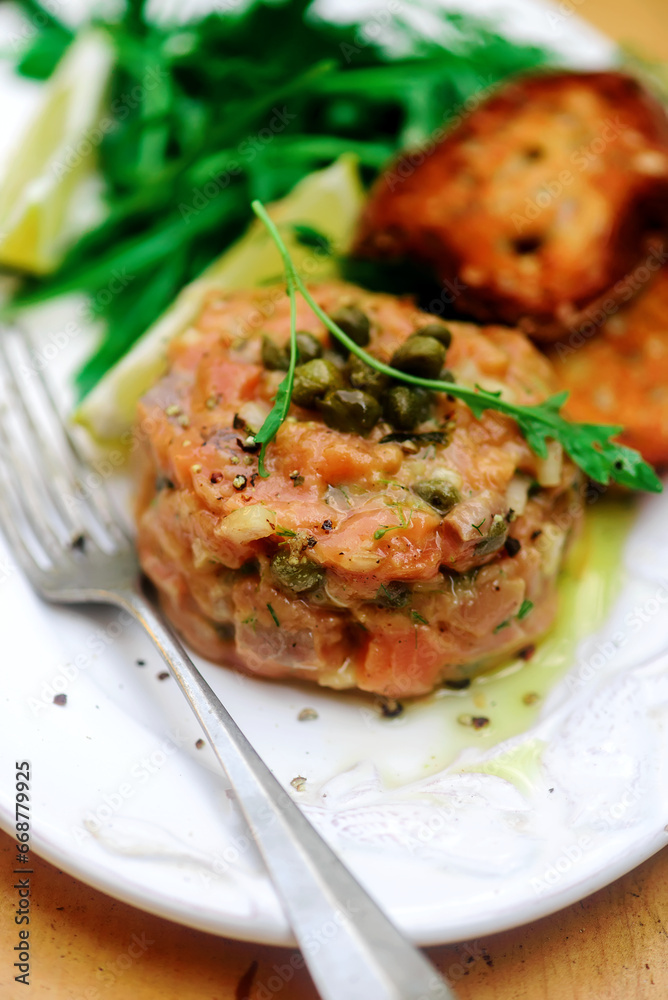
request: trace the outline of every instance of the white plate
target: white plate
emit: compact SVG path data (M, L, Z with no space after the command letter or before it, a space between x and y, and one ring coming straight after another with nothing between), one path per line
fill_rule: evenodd
M201 661L201 670L286 788L298 774L307 779L304 791L294 794L349 866L411 938L423 944L461 940L507 928L547 914L614 880L667 843L668 783L665 777L668 643L668 496L642 501L622 559L626 574L620 595L602 628L579 647L571 672L555 685L545 703L509 720L493 706L531 686L529 672L479 685L493 723L479 733L456 724L457 715L473 705L471 692L431 699L391 721L381 718L372 699L250 679ZM209 748L196 749L199 730L172 679L158 680L163 665L148 640L116 611L80 611L46 607L35 597L0 542L0 604L4 674L0 716L0 749L5 774L0 792L0 823L11 832L14 820L11 761L30 760L32 773L32 844L37 852L90 884L142 908L209 931L245 939L285 944L292 940L276 898L246 834L236 804ZM613 47L571 16L521 0L499 4L539 40L560 45L580 65L601 66L612 59ZM50 373L71 371L87 348L83 332L50 360ZM64 326L67 307L43 311L36 321L43 343ZM306 705L318 710L317 720L298 723L296 714ZM3 110L15 95L10 79L1 80ZM52 703L59 692L68 695L65 707Z

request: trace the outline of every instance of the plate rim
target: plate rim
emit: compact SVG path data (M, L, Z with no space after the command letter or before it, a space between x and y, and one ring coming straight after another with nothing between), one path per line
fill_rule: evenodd
M77 855L64 849L31 823L31 847L38 855L70 876L103 893L138 909L181 925L235 940L285 947L296 947L295 939L265 913L247 919L225 912L219 920L211 919L204 913L187 909L182 900L170 900L159 893L154 885L149 887L136 882L129 876L120 878L93 858L80 861ZM417 933L408 928L401 928L409 939L422 946L449 944L502 932L545 917L579 901L610 884L637 867L668 844L666 828L652 832L651 838L645 830L630 849L621 850L612 862L596 871L568 881L563 887L524 903L512 903L489 918L469 917L463 921L461 935L454 937L442 933L435 927L432 933ZM617 53L616 45L608 37L574 14L570 19L573 26L585 25L590 37L600 36L601 47ZM5 804L0 800L0 826L11 838L14 833L11 814ZM526 6L558 10L557 5L541 0L524 0Z

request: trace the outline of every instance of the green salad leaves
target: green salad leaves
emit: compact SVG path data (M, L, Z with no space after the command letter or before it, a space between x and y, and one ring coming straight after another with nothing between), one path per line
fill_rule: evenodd
M79 390L85 394L172 302L179 290L225 250L249 225L251 200L270 201L284 196L301 178L349 151L356 153L368 179L399 149L426 141L433 132L508 75L549 62L547 51L508 40L474 17L431 11L430 39L411 26L420 3L411 4L410 18L402 20L402 4L371 17L368 31L356 24L331 24L310 13L310 0L219 4L221 11L183 23L148 20L145 0L128 0L124 10L111 5L93 21L110 38L116 54L108 105L116 126L105 134L98 151L107 214L103 221L76 243L54 275L24 282L15 304L37 303L72 290L87 293L106 329L101 342L79 375ZM33 27L17 63L21 72L34 78L47 79L73 38L73 30L35 0L17 0ZM108 294L109 277L116 272L131 278L113 297ZM392 51L378 39L399 39L403 54Z

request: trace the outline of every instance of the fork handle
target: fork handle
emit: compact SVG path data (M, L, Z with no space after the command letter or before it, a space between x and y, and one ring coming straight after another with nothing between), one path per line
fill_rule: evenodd
M187 699L228 776L265 863L310 972L323 1000L455 1000L454 995L426 956L404 938L329 847L268 769L188 656L185 649L139 588L108 595L119 605L131 612L149 633Z

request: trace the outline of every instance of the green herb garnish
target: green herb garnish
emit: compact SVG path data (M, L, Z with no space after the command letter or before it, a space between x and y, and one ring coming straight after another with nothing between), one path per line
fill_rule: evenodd
M533 609L534 605L530 600L524 599L516 616L513 616L518 620L523 620L530 612ZM506 619L494 628L493 634L496 634L503 629L510 625L510 619Z
M423 624L428 626L429 621L416 611L411 609L411 616L414 622Z
M392 501L386 500L386 505L395 508L399 522L397 525L390 526L382 525L376 529L373 536L374 540L380 540L385 534L391 530L397 530L408 527L412 521L413 512L411 511L407 521L400 503Z
M291 329L295 324L295 289L299 292L332 335L349 350L375 369L397 380L454 396L468 405L478 420L486 410L494 410L512 417L531 448L543 460L548 457L547 440L558 441L574 462L593 480L606 484L612 480L633 489L662 492L662 485L653 469L635 450L610 440L624 429L620 426L570 422L559 413L568 396L567 392L558 393L539 404L521 406L505 401L495 392L489 392L479 387L472 388L449 382L423 378L394 369L360 348L316 303L297 272L276 227L259 201L253 201L252 208L268 229L281 254L286 272L286 281L291 300ZM289 398L277 399L256 440L263 440L263 452L284 418L278 419L278 414L289 409ZM484 520L478 525L471 525L479 532ZM297 351L293 346L291 364Z
M280 623L275 611L270 603L267 603L266 605L274 622L276 626L280 628Z
M262 445L259 455L258 470L260 475L265 479L269 475L264 464L267 444L273 439L288 413L290 406L298 353L296 337L296 273L288 252L272 220L264 213L264 221L279 250L284 264L288 296L290 300L290 346L288 371L278 388L273 407L259 431L254 435L255 442Z
M481 526L485 523L486 519L487 518L483 518L483 520L477 524L473 523L472 522L471 527L475 529L478 533L478 534L482 536Z

